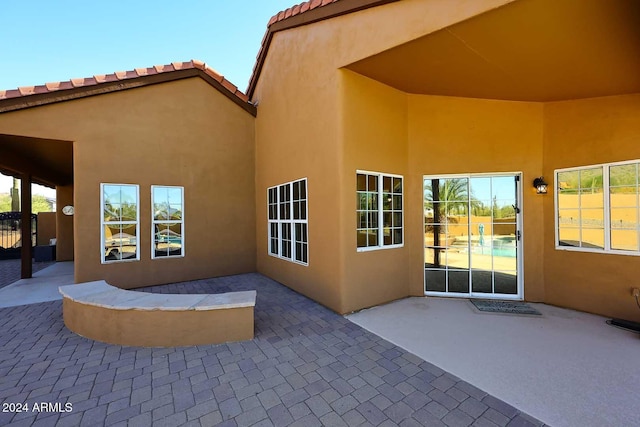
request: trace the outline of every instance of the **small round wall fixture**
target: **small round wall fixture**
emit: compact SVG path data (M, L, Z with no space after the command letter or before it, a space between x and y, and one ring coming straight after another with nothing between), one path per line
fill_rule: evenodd
M62 208L62 212L64 215L71 216L74 214L74 207L70 205L67 205Z

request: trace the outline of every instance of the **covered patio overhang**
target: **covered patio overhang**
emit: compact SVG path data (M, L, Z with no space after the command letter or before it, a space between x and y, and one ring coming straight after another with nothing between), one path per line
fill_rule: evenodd
M0 147L2 147L2 154L0 158L0 172L21 179L21 202L22 224L31 224L32 205L31 184L35 183L53 188L73 185L73 142L12 135L0 134ZM33 256L31 244L21 244L21 278L31 278L32 274L31 260ZM31 227L21 227L21 242L31 242Z
M534 102L546 102L640 93L640 2L632 0L518 0L514 2L346 66L346 68L410 94L417 94Z
M618 318L638 319L637 307L629 292L626 277L633 278L638 266L636 256L603 256L559 247L558 190L554 187L558 170L621 162L637 162L640 157L638 115L640 104L640 2L633 0L517 0L486 12L343 66L342 107L350 116L343 121L347 158L365 151L380 152L383 167L407 170L408 179L420 180L425 176L447 176L515 171L521 173L520 206L525 206L516 230L524 235L522 251L517 254L523 262L517 273L522 282L525 300L545 302ZM538 196L532 184L541 175L550 183L549 196ZM610 229L605 219L607 196L603 196L603 205L593 210L603 217L592 222L605 231ZM419 215L424 210L420 204L406 197L406 211ZM419 295L423 284L417 268L414 292ZM352 125L360 120L375 131L366 132ZM419 238L414 250L419 254L423 245ZM416 256L416 265L422 264L421 256ZM363 163L358 157L354 165Z

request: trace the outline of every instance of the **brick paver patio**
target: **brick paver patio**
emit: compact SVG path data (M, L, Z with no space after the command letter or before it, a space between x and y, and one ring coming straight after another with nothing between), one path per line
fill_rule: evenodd
M180 348L145 348L114 346L92 341L73 334L63 326L60 301L0 309L0 401L4 410L7 403L28 403L29 410L21 413L0 412L0 425L23 426L90 426L103 425L134 426L214 426L358 426L534 426L542 423L467 383L350 322L337 314L259 274L248 274L148 288L144 291L168 293L213 293L256 289L258 294L256 309L256 339L247 342ZM73 404L70 412L34 412L34 403L42 403Z

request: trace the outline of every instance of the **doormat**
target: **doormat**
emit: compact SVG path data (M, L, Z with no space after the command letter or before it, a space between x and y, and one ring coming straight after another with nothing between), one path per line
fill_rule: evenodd
M524 302L506 301L480 300L471 300L472 304L479 310L485 312L505 313L516 314L523 314L542 315L541 313Z

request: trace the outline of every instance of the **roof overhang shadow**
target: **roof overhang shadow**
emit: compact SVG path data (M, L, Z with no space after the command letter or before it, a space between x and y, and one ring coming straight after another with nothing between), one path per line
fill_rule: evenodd
M519 0L375 55L350 64L346 68L408 93L520 101L543 102L640 93L640 2L634 0Z
M0 134L0 145L1 149L0 162L0 173L19 177L24 174L31 175L32 182L51 187L69 185L73 183L73 143L69 141L36 138L12 135Z

